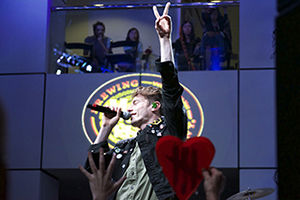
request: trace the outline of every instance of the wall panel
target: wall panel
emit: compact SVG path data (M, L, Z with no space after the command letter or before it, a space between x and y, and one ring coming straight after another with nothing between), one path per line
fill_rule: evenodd
M6 143L6 152L5 157L8 168L39 168L40 166L41 147L42 133L43 111L44 80L44 75L7 75L5 76L0 76L0 100L3 104L5 117L7 122Z
M25 0L27 1L9 0L2 0L0 10L0 22L3 28L1 29L0 46L0 73L17 73L46 72L46 44L48 20L48 5L47 1Z
M276 156L276 118L275 83L275 70L261 70L257 71L241 71L240 76L240 167L277 167Z

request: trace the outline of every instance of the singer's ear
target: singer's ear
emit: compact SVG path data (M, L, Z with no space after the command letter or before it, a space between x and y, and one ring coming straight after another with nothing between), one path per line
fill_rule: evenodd
M152 104L152 111L156 111L160 109L161 107L161 103L159 101L156 101L152 102L151 106Z

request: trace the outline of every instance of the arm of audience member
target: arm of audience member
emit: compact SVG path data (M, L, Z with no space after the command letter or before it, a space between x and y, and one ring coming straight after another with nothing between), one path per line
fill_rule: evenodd
M86 37L84 41L84 43L91 45L90 40L89 42L89 37ZM87 56L89 52L88 50L84 49L83 51L83 55Z
M142 58L143 54L143 44L140 42L139 41L137 48L137 60L139 60L139 62Z
M107 50L108 48L108 53L112 53L111 45L112 39L110 38L108 38L106 46Z
M200 56L201 50L201 41L200 41L196 43L193 53L194 56Z
M104 44L102 40L103 39L98 39L99 43L102 47L105 52L104 51L105 54L109 53L110 48L106 45L108 44Z
M220 196L224 189L225 183L225 177L222 172L217 169L213 167L211 168L206 170L205 168L202 172L204 179L204 188L206 196L206 200L219 200L220 198Z
M90 173L85 169L81 166L79 166L81 172L85 175L89 182L90 188L92 194L93 200L107 200L109 196L119 188L126 178L127 177L123 177L116 182L113 182L112 177L112 173L116 159L114 154L112 158L109 165L106 171L105 165L104 152L103 148L100 148L99 153L100 153L99 158L99 169L97 169L97 168L90 152L88 154L88 158L92 173Z
M153 11L156 18L155 24L155 28L157 32L159 38L160 46L161 58L161 62L170 61L174 63L174 58L172 48L171 34L172 30L172 25L171 18L168 14L169 9L170 5L170 3L169 1L166 5L162 16L159 15L158 11L156 6L153 6Z

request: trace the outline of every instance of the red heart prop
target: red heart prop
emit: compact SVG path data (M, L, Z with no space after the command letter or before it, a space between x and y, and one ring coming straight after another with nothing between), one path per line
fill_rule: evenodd
M214 146L208 138L202 137L194 137L184 142L178 138L173 136L164 136L157 142L156 147L156 152L158 160L162 168L163 172L167 178L170 184L174 190L177 196L181 200L186 200L194 193L201 182L203 180L202 171L203 168L209 168L215 153L215 149Z

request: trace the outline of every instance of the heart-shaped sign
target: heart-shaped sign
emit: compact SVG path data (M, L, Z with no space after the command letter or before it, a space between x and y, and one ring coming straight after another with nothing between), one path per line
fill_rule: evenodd
M178 138L173 136L164 136L157 142L156 147L156 152L158 160L161 166L164 173L175 192L177 197L181 200L186 200L194 193L201 182L203 180L202 171L203 168L209 168L215 153L215 149L213 144L208 138L202 137L194 137L184 142Z

